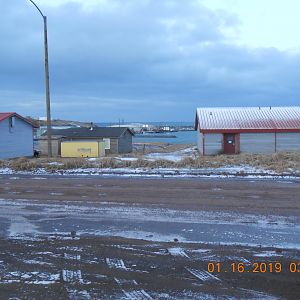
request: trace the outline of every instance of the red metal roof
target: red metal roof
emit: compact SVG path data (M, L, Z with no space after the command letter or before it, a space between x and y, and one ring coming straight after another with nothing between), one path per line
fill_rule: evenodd
M300 109L299 105L294 107L240 107L208 108L197 108L196 123L196 128L198 128L198 123L201 132L222 132L229 131L243 132L267 131L300 131Z
M13 116L15 113L11 112L5 113L1 113L0 111L0 122L4 120L9 117Z
M29 121L29 120L14 112L10 112L2 113L0 111L0 122L12 116L15 116L21 119L29 124L34 127L36 126Z

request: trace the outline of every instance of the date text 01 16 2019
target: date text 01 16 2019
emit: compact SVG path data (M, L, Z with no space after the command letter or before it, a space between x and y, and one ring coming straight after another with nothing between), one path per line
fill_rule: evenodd
M287 267L287 271L294 273L300 273L300 262L291 262L287 264L283 265L283 263L279 262L255 262L248 264L243 263L245 262L233 262L229 264L231 265L225 267L221 262L210 262L207 266L207 271L210 273L219 273L223 272L242 273L278 273L282 272L284 267Z

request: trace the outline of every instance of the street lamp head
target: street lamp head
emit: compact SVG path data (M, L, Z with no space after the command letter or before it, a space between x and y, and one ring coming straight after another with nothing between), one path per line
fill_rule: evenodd
M43 18L45 18L44 14L42 12L39 7L38 7L34 1L30 0L29 0L36 8L39 12Z

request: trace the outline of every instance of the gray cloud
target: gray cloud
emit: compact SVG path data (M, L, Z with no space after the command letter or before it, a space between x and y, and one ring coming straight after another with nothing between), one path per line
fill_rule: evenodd
M193 120L195 108L202 105L220 106L225 105L299 105L299 89L296 80L299 76L300 65L299 54L284 53L272 48L250 49L236 45L222 33L224 28L238 29L239 23L238 18L223 11L212 12L194 0L183 1L177 0L152 1L148 0L109 0L106 5L100 5L91 10L85 10L81 5L74 3L65 4L58 7L41 7L48 17L50 73L53 117L58 117L85 120L108 121L123 118L129 120ZM1 6L0 91L1 110L17 111L27 115L44 115L44 80L42 19L32 5L25 1L0 1Z

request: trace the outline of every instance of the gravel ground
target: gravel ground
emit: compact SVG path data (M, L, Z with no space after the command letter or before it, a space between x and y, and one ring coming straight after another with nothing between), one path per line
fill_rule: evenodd
M213 217L222 214L234 216L239 215L246 218L250 215L259 221L263 219L284 220L288 223L282 226L276 223L260 225L251 219L247 225L262 229L270 228L279 236L289 235L293 238L293 230L300 225L299 181L282 180L210 179L181 180L177 179L128 179L95 177L33 176L0 176L0 225L0 299L266 299L299 299L300 291L300 245L295 234L295 248L234 245L214 243L187 243L179 239L159 240L155 241L113 236L80 233L74 230L42 232L42 224L48 221L58 225L76 213L78 217L69 219L75 224L80 220L102 223L113 217L111 221L117 225L122 216L118 216L118 208L135 209L134 219L139 217L140 208L147 212L159 208L166 212L172 211L173 215L166 215L161 218L182 217L182 213L188 220L190 212L206 216L212 216L210 226L221 221ZM105 207L107 213L97 220L97 209ZM164 223L160 219L150 224L154 227ZM196 222L193 218L186 226L187 230ZM89 212L78 210L78 207L88 208ZM136 232L142 221L136 221ZM63 215L60 210L62 205L66 208ZM178 226L175 220L168 223ZM34 224L30 227L24 228L25 224ZM13 226L17 234L11 234ZM190 231L191 237L198 232ZM110 213L116 209L114 217ZM290 227L288 232L282 230Z

